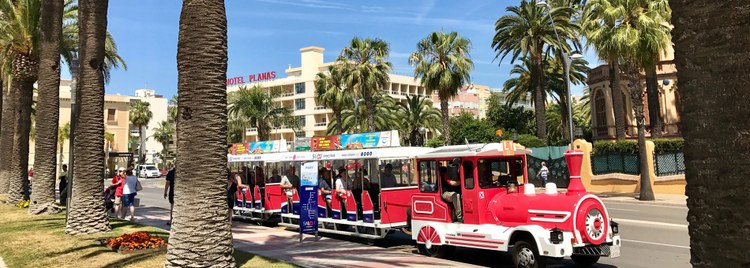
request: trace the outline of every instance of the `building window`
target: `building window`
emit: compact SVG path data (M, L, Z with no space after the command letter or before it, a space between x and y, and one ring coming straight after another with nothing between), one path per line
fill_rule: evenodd
M304 127L306 124L306 116L298 116L297 118L299 126L302 127Z
M107 121L110 122L115 122L116 120L116 110L114 109L108 109L107 112Z
M297 94L304 94L305 92L305 83L296 83L294 86L296 95Z
M596 118L595 123L596 135L602 137L606 137L608 134L608 128L606 114L606 106L604 94L598 89L595 93L594 104L595 102L595 112Z
M295 109L298 110L304 110L305 108L305 99L296 99L295 102Z

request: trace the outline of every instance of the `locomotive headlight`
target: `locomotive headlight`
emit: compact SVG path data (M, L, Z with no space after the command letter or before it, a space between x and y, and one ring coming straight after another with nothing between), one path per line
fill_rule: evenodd
M551 230L550 235L550 242L554 244L558 244L562 243L563 239L563 234L561 230L557 228L555 228Z
M614 234L618 234L619 232L619 224L614 221L610 220L611 229Z

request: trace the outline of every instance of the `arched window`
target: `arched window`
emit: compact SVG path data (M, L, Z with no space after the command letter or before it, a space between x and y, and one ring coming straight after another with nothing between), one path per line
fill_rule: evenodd
M595 125L596 135L602 137L607 137L608 133L606 103L604 95L601 90L595 90L594 95L595 111L596 118Z

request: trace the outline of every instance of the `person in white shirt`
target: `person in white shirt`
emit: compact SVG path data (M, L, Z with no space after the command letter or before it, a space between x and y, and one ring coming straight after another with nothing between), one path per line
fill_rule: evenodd
M136 187L137 183L137 178L133 174L132 169L128 169L126 173L123 189L123 198L122 203L123 209L121 209L122 213L122 218L125 218L125 208L129 207L130 217L130 221L134 221L134 201L137 191Z
M546 185L548 181L548 175L549 171L547 167L545 162L541 162L541 167L537 175L538 178L541 178L542 182L542 185Z
M346 193L349 188L348 183L348 175L346 167L340 167L338 170L339 174L337 176L335 180L335 190L336 194L339 198L341 206L341 219L346 219L346 200L347 196Z

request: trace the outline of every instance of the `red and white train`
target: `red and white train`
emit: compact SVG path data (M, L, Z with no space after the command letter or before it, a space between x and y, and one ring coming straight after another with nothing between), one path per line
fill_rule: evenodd
M568 151L565 155L571 177L567 191L559 192L553 182L539 189L529 183L526 158L530 151L510 141L499 143L459 145L436 148L405 147L318 152L296 152L241 156L230 156L230 162L255 166L253 175L265 179L265 185L253 187L254 194L239 193L235 216L274 223L292 228L299 228L299 196L295 190L291 209L278 182L281 175L300 176L294 173L305 162L318 161L322 171L331 175L321 174L321 179L334 178L334 170L341 170L343 179L351 178L345 194L341 196L334 194L329 207L322 193L318 200L319 232L334 233L373 239L384 238L391 230L402 230L411 234L421 252L431 256L443 256L450 253L455 247L464 247L511 252L515 267L544 267L545 258L572 258L577 264L586 265L595 263L603 256L615 258L620 255L621 241L617 224L611 218L603 202L595 195L587 193L580 182L580 170L582 155L581 151ZM265 174L264 170L275 170L277 174ZM459 202L446 202L450 197L456 198ZM334 188L334 180L328 180L328 184Z

